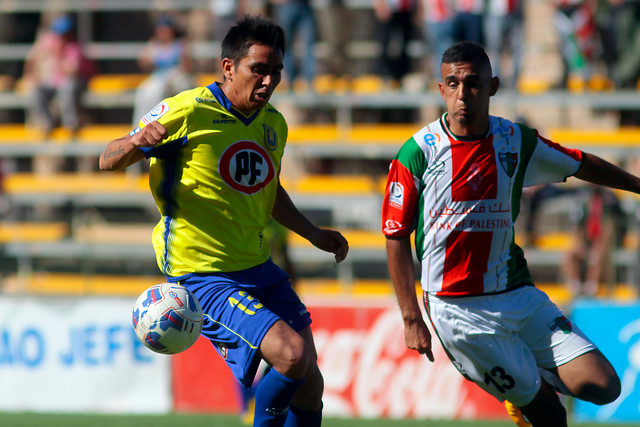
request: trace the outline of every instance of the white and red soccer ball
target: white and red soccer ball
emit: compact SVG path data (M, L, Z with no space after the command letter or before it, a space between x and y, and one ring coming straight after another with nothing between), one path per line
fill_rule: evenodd
M203 322L203 312L199 302L190 291L180 285L171 283L162 283L150 287L141 294L135 303L132 317L134 330L139 340L148 348L155 352L165 354L174 354L182 352L195 343L201 333Z

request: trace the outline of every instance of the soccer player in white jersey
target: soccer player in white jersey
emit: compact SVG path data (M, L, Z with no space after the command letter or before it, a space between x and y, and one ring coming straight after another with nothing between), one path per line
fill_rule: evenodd
M415 249L421 265L421 282L427 314L441 343L460 373L500 400L510 402L535 426L567 426L566 412L557 395L556 390L596 404L608 404L620 395L620 381L613 367L597 347L532 282L522 250L515 244L513 224L517 216L522 187L551 182L561 182L570 176L599 185L640 193L640 179L592 154L565 148L542 137L535 130L489 114L490 99L498 90L500 78L492 76L491 64L483 48L469 41L453 44L442 56L440 92L446 104L446 114L413 135L402 147L391 164L382 210L382 228L386 238L389 270L404 322L406 345L433 360L431 336L422 316L416 294L410 235L415 232Z

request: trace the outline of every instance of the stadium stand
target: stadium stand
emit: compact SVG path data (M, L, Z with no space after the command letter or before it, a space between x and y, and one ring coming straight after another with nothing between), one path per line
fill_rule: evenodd
M65 10L77 14L81 38L87 43L90 56L101 64L101 73L92 79L84 101L92 120L73 138L58 128L47 141L27 125L28 94L19 81L0 92L0 112L12 112L19 120L5 119L0 126L0 155L5 165L2 197L5 217L0 224L0 241L5 259L1 264L5 292L43 292L134 293L159 277L149 238L157 213L147 188L145 171L109 174L77 170L76 159L87 158L97 159L107 141L128 133L134 89L144 77L132 66L146 33L133 37L130 28L118 35L103 29L122 18L125 24L146 19L149 10L208 11L208 0L114 0L107 2L21 0L2 12L29 14ZM403 141L442 109L440 95L426 86L419 78L410 80L403 90L388 91L375 71L376 46L367 32L367 18L371 18L370 2L363 0L345 1L346 7L361 14L363 24L346 49L357 64L350 76L318 75L313 93L279 90L271 100L290 121L289 147L285 159L284 184L297 204L318 223L340 227L350 241L351 253L346 262L337 266L296 236L290 238L291 255L304 285L358 293L363 283L380 292L388 292L384 239L379 232L379 213L387 165ZM551 57L550 27L538 24L549 18L548 5L536 0L528 6L538 25L528 23L528 59L519 92L506 91L497 95L492 104L497 114L522 115L556 141L572 147L584 148L621 162L635 156L640 139L640 129L619 129L616 118L619 111L640 111L638 91L569 91L548 89L555 75L538 65ZM541 236L535 247L526 248L532 270L542 282L559 283L558 264L567 245L566 220L571 198L551 201L544 207ZM639 280L635 215L639 204L634 197L622 199L631 224L628 242L612 255L618 270L617 281L635 288ZM33 164L35 156L66 159L64 171L46 175L34 173ZM0 61L22 62L28 50L28 43L0 43ZM199 41L193 45L194 57L205 60L215 58L219 53L216 41ZM417 64L421 61L425 47L416 41L410 50ZM202 69L197 78L201 85L215 80L216 74ZM328 49L320 39L315 50L320 59L326 58ZM105 289L125 276L129 284ZM43 205L48 215L37 214ZM419 65L414 76L421 76Z

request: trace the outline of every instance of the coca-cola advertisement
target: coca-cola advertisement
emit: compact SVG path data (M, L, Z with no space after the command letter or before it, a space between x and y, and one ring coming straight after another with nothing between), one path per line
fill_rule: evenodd
M434 335L433 341L435 362L431 363L426 357L405 347L401 317L394 301L386 299L376 301L313 301L307 304L314 320L312 326L319 358L319 364L325 380L324 415L338 417L391 418L486 419L507 419L505 409L497 400L463 378L451 363ZM239 389L224 363L207 340L201 338L192 349L173 357L174 410L179 411L198 411L231 413L240 411Z

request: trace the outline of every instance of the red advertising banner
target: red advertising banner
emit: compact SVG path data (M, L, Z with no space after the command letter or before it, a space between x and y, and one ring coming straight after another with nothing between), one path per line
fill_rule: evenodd
M319 358L319 364L325 380L324 413L329 416L380 418L507 419L505 409L499 402L472 383L465 380L450 362L436 337L433 342L435 362L431 364L426 357L406 348L400 315L393 301L344 302L339 304L332 300L325 303L318 301L308 304L313 320L312 326ZM240 408L238 387L224 363L207 340L201 338L192 348L173 358L174 411L238 413Z

